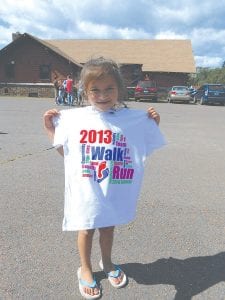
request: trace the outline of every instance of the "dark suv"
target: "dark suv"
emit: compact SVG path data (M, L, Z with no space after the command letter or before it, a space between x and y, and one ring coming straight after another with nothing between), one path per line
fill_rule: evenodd
M204 84L199 89L198 88L194 94L194 103L195 103L199 102L201 105L206 104L218 104L225 105L225 89L224 85L220 84Z
M155 81L149 80L145 80L143 81L139 81L135 89L134 94L135 101L138 101L142 99L149 100L157 101L157 89Z

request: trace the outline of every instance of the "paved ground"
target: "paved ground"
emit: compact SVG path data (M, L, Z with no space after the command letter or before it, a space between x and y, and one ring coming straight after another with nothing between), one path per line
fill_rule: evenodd
M129 299L148 300L225 299L225 189L225 107L158 103L154 105L161 114L161 128L168 140L168 145L154 154L147 162L145 176L136 219L132 224L117 228L114 247L114 261L120 264L129 276L129 285L125 288L117 291L112 288L99 270L97 263L100 256L97 234L94 241L93 250L94 267L97 279L101 281L104 293L103 299ZM1 213L1 256L0 299L80 299L77 287L76 270L79 264L74 233L61 233L61 227L63 212L63 160L50 145L42 128L42 115L45 110L54 106L53 100L25 98L0 98L0 165L1 197L0 201ZM149 104L129 102L130 107L138 107L145 110Z

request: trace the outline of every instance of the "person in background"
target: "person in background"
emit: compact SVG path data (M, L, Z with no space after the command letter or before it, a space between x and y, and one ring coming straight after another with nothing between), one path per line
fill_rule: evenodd
M55 102L57 105L57 101L59 89L59 81L57 76L55 76L53 82L54 88Z
M57 102L58 105L62 105L66 103L64 103L65 93L65 88L63 83L63 79L59 80L59 88Z
M69 76L68 74L66 81L66 86L67 98L67 102L69 106L70 104L70 107L73 103L73 81L70 74Z
M144 80L148 81L149 79L150 81L150 77L149 74L145 74Z
M83 101L83 88L81 80L79 80L77 87L77 101L78 105L82 105Z

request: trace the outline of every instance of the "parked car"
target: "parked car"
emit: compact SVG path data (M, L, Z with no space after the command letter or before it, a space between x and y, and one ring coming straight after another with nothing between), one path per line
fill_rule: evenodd
M225 89L224 85L220 84L204 84L198 89L196 91L194 95L194 101L195 103L200 102L198 103L202 105L205 104L218 104L225 105Z
M176 102L180 102L191 103L189 102L193 101L189 88L186 86L174 86L169 90L168 95L168 97L167 98L168 102L172 103Z
M143 81L139 81L135 89L134 95L135 101L140 101L141 99L146 100L158 101L157 100L157 91L156 82L151 80L145 80Z

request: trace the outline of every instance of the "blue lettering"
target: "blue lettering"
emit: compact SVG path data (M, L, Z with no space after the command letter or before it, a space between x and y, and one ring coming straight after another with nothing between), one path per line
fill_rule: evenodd
M102 147L99 146L95 147L91 147L92 156L92 160L103 160L105 149L105 147Z
M92 153L91 159L94 160L105 160L109 161L111 160L115 161L119 161L123 162L124 158L124 150L121 150L124 148L115 147L112 149L105 149L105 147L97 146L96 147L92 146L91 149L91 155Z

